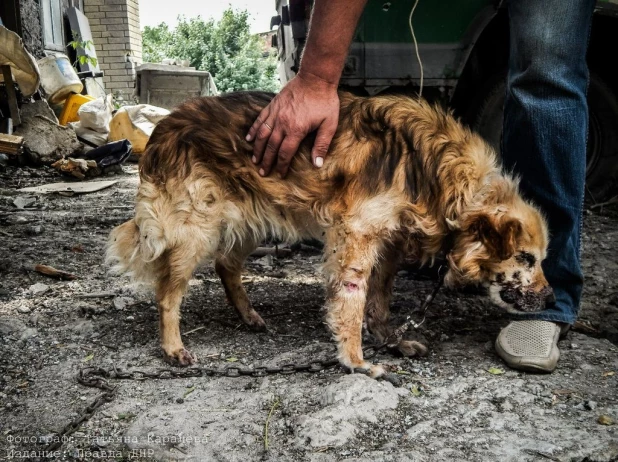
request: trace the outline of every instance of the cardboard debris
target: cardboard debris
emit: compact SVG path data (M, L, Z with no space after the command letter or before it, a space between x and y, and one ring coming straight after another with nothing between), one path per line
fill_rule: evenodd
M95 181L76 183L69 183L65 182L48 184L34 187L30 187L19 189L20 192L30 192L44 194L54 193L67 194L82 194L95 192L109 187L117 183L119 180L108 180L106 181Z

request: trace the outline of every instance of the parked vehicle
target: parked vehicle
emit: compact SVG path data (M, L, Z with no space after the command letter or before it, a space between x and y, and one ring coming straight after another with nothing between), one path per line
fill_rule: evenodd
M508 20L504 2L491 0L444 0L440 1L420 0L412 18L423 70L423 96L450 105L458 116L484 136L494 147L498 148L502 129L502 117L509 44ZM419 90L421 74L408 21L415 0L369 0L362 16L347 58L340 83L341 87L354 92L372 95L384 92L415 93ZM588 55L589 68L591 72L588 97L590 116L587 162L587 194L589 199L598 201L616 193L618 181L618 74L614 65L618 44L618 0L598 0L595 11ZM271 27L279 26L273 42L278 49L279 73L283 84L292 78L298 69L307 33L312 0L276 0L278 15L271 20Z

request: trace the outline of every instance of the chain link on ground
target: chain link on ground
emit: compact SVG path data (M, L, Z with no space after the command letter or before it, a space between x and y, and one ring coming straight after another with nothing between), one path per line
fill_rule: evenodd
M228 366L224 368L194 367L183 369L176 369L166 368L155 371L146 371L138 370L124 371L118 368L88 367L82 368L77 376L77 380L81 385L91 388L96 388L103 391L82 413L66 425L56 436L53 442L46 447L44 451L54 451L60 448L67 437L79 429L82 423L90 419L103 404L113 401L117 396L118 386L109 385L109 380L128 380L141 381L154 379L165 380L204 377L225 377L229 378L248 377L257 378L272 375L289 375L301 372L317 373L340 365L338 359L334 357L326 360L315 360L304 363L286 363L275 367L258 366L252 367ZM386 348L386 343L377 347L372 345L363 350L365 359L371 359L382 349ZM396 382L396 377L389 378L385 380ZM364 370L357 369L353 372L365 373Z

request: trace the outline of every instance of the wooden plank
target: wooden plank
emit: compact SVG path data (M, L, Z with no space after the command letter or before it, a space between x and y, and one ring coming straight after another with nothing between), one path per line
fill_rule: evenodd
M2 142L12 144L21 144L23 141L23 137L15 135L4 134L0 133L0 142Z
M15 90L10 66L6 65L2 65L2 70L3 76L8 98L9 107L14 126L18 126L21 124L21 120L17 103L17 99Z
M23 144L23 137L5 134L0 133L0 152L12 155L16 155L20 153L21 148Z

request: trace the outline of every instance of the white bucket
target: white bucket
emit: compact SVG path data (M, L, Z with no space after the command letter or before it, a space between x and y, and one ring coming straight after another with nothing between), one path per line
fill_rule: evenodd
M54 105L63 101L72 93L81 93L83 86L71 64L67 56L63 55L56 55L54 56L49 56L38 61L39 70L41 78L41 85L48 96L48 101Z

